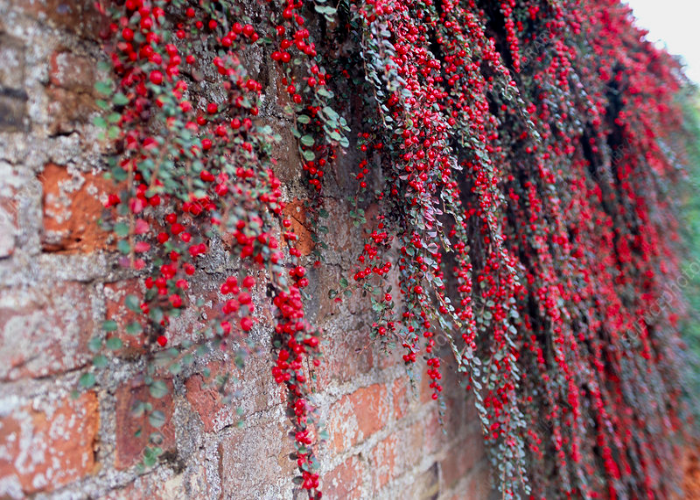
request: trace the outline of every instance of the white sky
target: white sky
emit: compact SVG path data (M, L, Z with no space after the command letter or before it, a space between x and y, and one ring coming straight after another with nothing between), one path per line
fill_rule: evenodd
M700 0L625 0L627 4L631 6L637 19L638 26L649 31L647 38L653 42L659 42L666 47L671 54L682 56L686 64L686 74L695 82L700 84Z

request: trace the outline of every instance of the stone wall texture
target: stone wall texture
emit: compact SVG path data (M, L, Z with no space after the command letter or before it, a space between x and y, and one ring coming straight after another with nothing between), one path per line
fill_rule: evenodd
M239 373L229 352L215 353L165 381L172 393L151 403L166 415L161 446L165 452L154 468L139 468L150 424L131 415L132 402L150 398L142 378L141 344L127 336L112 368L99 374L96 389L73 394L80 376L91 366L90 338L102 334L100 324L109 318L126 325L130 313L122 301L140 285L134 274L117 266L112 243L98 225L107 184L100 171L110 147L91 123L98 110L93 84L101 77L96 63L104 58L98 36L105 26L90 0L0 0L0 498L213 499L305 498L292 482L295 466L288 456L292 450L282 392L270 377L268 320L252 332L261 349ZM348 221L345 194L352 183L341 158L328 184L330 229L328 264L310 272L312 300L308 305L309 316L325 330L324 362L318 374L316 401L331 438L319 448L324 496L331 499L480 499L490 497L489 474L475 411L455 381L446 381L446 408L443 427L426 381L417 375L411 384L398 354L385 354L372 344L363 322L369 319L364 302L350 300L339 304L326 297L359 252L358 232ZM290 204L287 209L302 240L301 249L308 254L313 244L303 214L304 193L293 137L288 133L279 155L279 172ZM278 81L268 74L266 118L284 135L286 123L276 111ZM211 378L228 371L240 378L232 404L211 386ZM212 303L217 300L217 279L193 286L192 296ZM207 266L212 277L225 271L214 253ZM271 313L262 292L257 299L262 318ZM184 332L198 319L183 317L177 325ZM258 61L258 71L269 71Z

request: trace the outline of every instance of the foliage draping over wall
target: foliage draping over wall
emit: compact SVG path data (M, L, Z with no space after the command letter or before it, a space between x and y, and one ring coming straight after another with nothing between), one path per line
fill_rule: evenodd
M115 143L109 175L116 181L104 222L117 236L123 264L141 271L147 292L126 302L140 317L126 329L147 341L148 375L165 368L174 373L208 347L238 346L243 364L246 335L257 321L250 294L263 280L276 315L271 375L286 388L288 414L297 448L298 482L314 499L322 496L314 451L322 437L310 398L313 368L323 362L319 331L304 315L307 264L324 266L324 180L340 154L356 154L357 191L349 217L369 231L354 274L342 279L337 290L323 290L338 302L353 294L364 295L376 314L371 336L389 348L402 349L408 368L424 357L435 398L440 399L442 369L456 367L477 408L494 467L494 476L505 497L658 498L671 494L674 436L680 428L679 338L676 325L683 304L661 302L666 284L679 274L674 184L681 178L685 147L681 114L673 100L684 80L677 62L645 41L620 0L375 0L234 2L229 0L125 0L104 9L114 22L106 44L113 81L98 84L106 111L98 123ZM258 115L266 97L244 61L257 57L278 69L280 93L292 122L309 191L306 215L317 230L315 255L302 259L283 209L281 181L274 175L276 133ZM223 278L217 317L199 334L200 342L172 342L168 322L190 307L184 292L215 237L223 240L230 259L240 263L240 275ZM97 369L108 365L107 350L120 347L115 322L106 322L106 339L93 342ZM203 105L191 87L205 79L219 98ZM447 340L454 360L448 363L435 345L437 336ZM147 377L155 397L168 390L164 383ZM146 406L135 411L148 412L156 427L161 415ZM368 206L378 206L377 216L365 220ZM89 388L96 379L89 373L80 382Z

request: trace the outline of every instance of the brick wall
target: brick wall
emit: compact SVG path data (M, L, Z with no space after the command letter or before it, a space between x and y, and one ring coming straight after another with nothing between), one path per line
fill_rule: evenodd
M229 353L217 353L164 380L172 392L159 400L150 397L142 379L141 345L135 337L123 336L124 344L110 370L98 374L97 389L72 396L79 377L91 366L90 338L102 334L100 325L107 317L124 326L129 320L123 297L140 286L135 276L117 266L108 236L97 227L105 186L99 170L109 146L90 123L96 111L94 87L101 50L97 38L104 25L88 0L0 0L0 498L218 498L237 499L302 497L291 482L295 470L281 391L271 378L269 368L269 320L252 332L261 352L248 359L245 371L237 371ZM439 425L437 408L423 379L411 384L398 355L385 355L370 342L363 322L369 318L363 302L352 299L340 304L327 298L327 289L333 288L358 252L359 233L347 221L344 197L350 186L346 159L341 159L328 183L331 247L326 254L329 265L310 270L311 292L308 313L325 330L324 362L319 371L316 400L331 438L318 450L323 472L322 486L327 498L476 499L489 497L489 479L476 415L455 380L447 381L445 427ZM313 245L301 208L304 194L292 137L288 135L278 154L291 217L302 240L301 249L308 255ZM160 446L165 452L157 466L142 471L138 465L152 429L146 419L131 415L132 402L147 399L165 415ZM215 278L226 269L214 256L207 266L212 280L201 279L192 289L192 298L202 298L213 306L218 298ZM233 405L211 386L212 376L229 371L239 378ZM281 132L289 129L275 109L277 76L269 75L267 120ZM176 325L184 337L198 319L185 316ZM260 317L271 316L263 293L256 298Z

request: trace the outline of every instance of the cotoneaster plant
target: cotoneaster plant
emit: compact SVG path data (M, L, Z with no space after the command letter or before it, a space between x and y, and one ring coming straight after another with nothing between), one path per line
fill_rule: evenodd
M323 290L338 301L354 293L368 298L374 311L371 336L387 347L397 345L409 370L423 357L434 399L441 400L443 369L456 369L475 404L492 461L494 479L504 498L667 498L673 493L675 437L681 428L678 316L683 304L658 309L666 282L678 274L678 244L674 185L681 177L685 148L682 117L673 100L684 80L677 62L642 39L627 8L617 0L461 0L343 0L338 4L273 0L254 4L224 0L125 0L102 7L113 23L105 45L112 81L98 83L105 115L97 121L113 144L108 175L115 181L103 223L115 233L121 264L142 276L145 294L126 297L137 319L125 328L142 341L150 394L160 398L168 391L162 375L177 372L211 349L234 347L241 362L255 346L248 335L258 318L252 297L265 287L275 315L271 376L284 387L300 475L294 480L314 499L322 496L314 451L323 435L311 401L310 381L321 361L319 329L305 318L306 262L324 266L324 178L340 151L357 148L357 190L350 217L369 230L355 269L341 280L341 290ZM260 116L263 88L244 63L253 53L280 76L285 110L292 121L309 195L307 210L318 244L311 258L302 260L274 171L276 135ZM203 304L189 304L186 292L216 242L239 273L222 278L215 314L189 339L172 339L172 321ZM110 363L103 350L121 348L116 322L105 322L106 337L92 342L98 369ZM164 419L145 403L141 407L156 428ZM152 464L159 451L156 445L145 450L146 465ZM452 362L438 348L436 338L446 338ZM365 207L378 205L377 216L366 221ZM84 387L96 383L91 371L80 380ZM359 96L358 106L347 109L348 96Z

